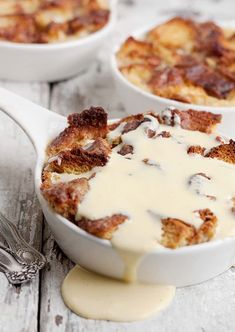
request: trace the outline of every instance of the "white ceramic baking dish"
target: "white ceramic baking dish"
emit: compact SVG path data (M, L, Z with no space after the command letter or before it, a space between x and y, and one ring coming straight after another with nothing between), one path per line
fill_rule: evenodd
M215 113L224 114L224 122L226 122L227 127L231 126L230 118L229 113L235 112L235 106L223 107L206 106L193 104L189 104L180 102L174 100L161 97L145 91L137 86L128 81L120 71L117 64L116 57L117 52L120 48L123 43L130 35L137 39L144 39L145 35L149 31L157 25L167 21L165 17L152 24L147 26L132 33L130 33L120 42L115 46L113 52L111 56L110 63L112 73L114 78L116 89L120 99L124 106L126 111L130 114L134 114L153 109L162 109L168 106L173 106L179 109L184 110L189 108L199 110L205 110ZM230 28L235 30L235 21L231 21L229 22L216 22L221 26L225 28ZM232 132L233 128L232 126L229 132Z
M58 43L44 44L36 44L16 43L5 41L0 41L0 79L4 79L18 81L47 81L52 82L68 78L74 76L90 66L98 51L98 50L104 45L111 33L115 24L116 16L116 0L109 0L109 5L111 12L109 21L103 28L83 38Z
M124 267L123 261L112 247L109 241L97 238L87 233L67 220L53 211L48 205L40 193L41 174L45 156L45 149L49 141L59 133L66 126L66 118L41 107L0 87L0 109L8 115L17 123L18 123L28 136L34 145L37 155L37 159L35 173L35 189L44 214L54 236L59 245L66 255L73 261L90 270L109 276L119 278L123 277ZM211 278L229 269L234 262L235 258L235 237L229 237L221 240L216 240L206 243L177 249L173 250L165 248L146 254L139 265L138 272L138 279L145 282L152 283L169 284L179 286L184 286L199 283Z

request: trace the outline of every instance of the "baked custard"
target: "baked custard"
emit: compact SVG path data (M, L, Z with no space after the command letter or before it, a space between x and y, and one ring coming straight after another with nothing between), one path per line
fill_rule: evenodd
M231 106L235 105L235 30L224 29L211 21L200 23L192 20L176 17L166 22L157 26L151 30L141 39L137 39L130 37L122 44L116 56L119 69L126 79L143 90L158 96L171 99L185 103L212 106Z
M61 42L84 37L101 29L107 24L110 12L106 0L18 0L12 0L10 1L0 0L0 40L2 40L19 43L50 43Z
M159 247L176 248L192 245L235 234L235 141L219 136L214 130L221 120L221 115L192 110L182 111L169 107L160 114L151 112L129 116L108 125L106 112L101 107L92 107L80 113L68 115L68 127L55 138L47 147L47 158L43 172L41 190L42 194L54 211L68 219L87 232L97 237L110 240L113 246L120 251L128 250L134 253L146 253Z

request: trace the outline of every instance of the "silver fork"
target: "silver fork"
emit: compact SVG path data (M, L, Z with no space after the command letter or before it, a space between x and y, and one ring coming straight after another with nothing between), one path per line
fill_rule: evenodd
M19 233L15 225L13 224L0 212L0 234L4 239L8 247L0 243L0 272L3 272L6 276L9 282L13 284L18 284L26 282L30 280L35 277L39 270L44 266L46 262L46 258L40 253L28 244L22 237Z

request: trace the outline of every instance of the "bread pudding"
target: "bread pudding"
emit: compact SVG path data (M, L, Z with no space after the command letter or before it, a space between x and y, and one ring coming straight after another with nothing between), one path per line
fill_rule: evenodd
M200 23L192 20L179 17L176 17L156 27L146 33L142 40L130 37L122 44L116 55L117 62L119 69L126 79L138 87L145 91L158 96L186 103L211 106L231 106L235 105L235 30L224 29L211 21Z
M82 229L94 236L118 242L127 237L128 246L134 248L139 243L146 244L145 250L159 246L174 248L205 242L215 238L221 238L233 234L235 227L235 141L220 136L214 132L216 125L220 123L222 116L204 111L199 112L194 110L181 111L170 107L160 113L151 112L126 117L108 124L107 113L100 107L92 107L80 113L68 115L68 126L48 145L46 153L47 157L42 175L41 193L53 210L68 219Z
M19 43L52 43L65 41L86 36L104 27L108 21L109 17L109 10L105 0L17 0L10 1L0 0L0 40L4 40Z

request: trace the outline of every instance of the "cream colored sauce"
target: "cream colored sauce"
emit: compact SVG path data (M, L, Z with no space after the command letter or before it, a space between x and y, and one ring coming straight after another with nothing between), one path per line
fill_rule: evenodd
M235 196L235 166L215 159L205 158L199 155L188 155L187 150L190 145L200 145L209 149L219 144L214 134L208 135L200 132L183 130L180 126L172 127L159 124L155 118L148 116L149 122L145 122L134 131L122 135L123 144L131 144L134 148L134 153L123 156L118 154L120 146L114 149L106 166L96 169L96 176L89 180L90 189L78 209L77 218L84 216L90 219L97 219L115 214L122 214L127 216L128 220L118 227L111 240L112 246L117 250L125 265L123 279L130 283L126 283L91 273L76 267L67 275L62 287L62 295L67 306L76 313L88 318L121 321L129 321L143 319L166 307L172 300L175 290L174 286L146 285L135 282L138 266L145 253L161 247L161 240L162 232L161 219L167 217L178 218L197 228L203 223L195 211L208 208L218 217L218 225L215 238L222 238L228 236L235 235L235 217L231 209L231 198ZM148 138L147 133L148 129L154 130L159 133L165 130L171 133L171 138L158 137ZM125 124L121 125L108 135L111 141L120 135ZM195 177L191 177L198 173L205 173L211 180ZM210 200L206 195L216 196L216 200ZM147 165L142 161L147 158L151 165ZM65 175L61 176L66 179Z
M135 283L129 284L113 279L109 278L84 270L78 266L75 266L66 277L62 286L62 296L65 303L72 311L86 318L95 319L99 319L117 321L131 321L144 319L163 309L168 306L174 297L175 291L175 287L171 286L165 286Z
M117 214L122 214L128 216L128 221L119 226L111 241L114 247L143 253L157 248L160 244L162 234L161 219L167 217L178 218L198 228L202 225L202 221L195 211L208 208L218 217L218 224L216 238L222 238L235 233L235 217L231 210L230 200L235 194L235 169L234 165L210 158L205 158L200 155L187 155L187 148L191 145L200 145L208 149L219 144L215 139L216 135L184 130L179 127L171 127L159 124L155 118L150 117L152 122L145 122L136 129L122 136L123 143L133 145L135 154L124 157L116 153L120 146L114 149L106 166L89 181L90 189L83 201L79 206L77 218L84 216L90 219L96 219ZM158 137L150 139L145 133L149 126L153 127L158 128L158 133L164 130L170 132L173 137L167 138ZM189 186L189 180L196 173L204 173L212 179L198 184ZM159 166L147 165L142 161L147 158ZM195 192L199 184L202 192L201 196ZM215 201L208 199L207 195L212 195L216 197ZM117 136L121 133L116 129Z

